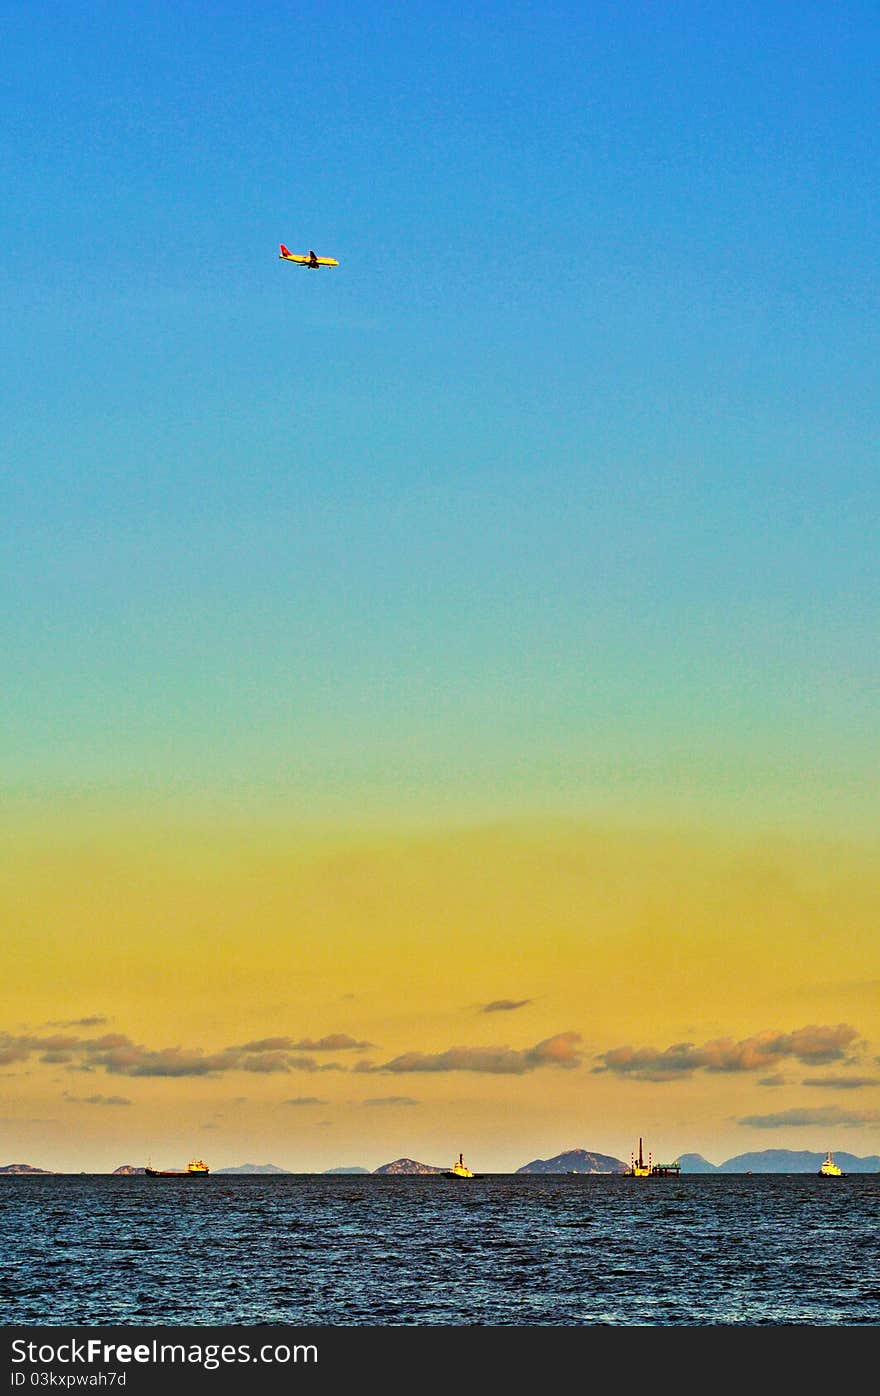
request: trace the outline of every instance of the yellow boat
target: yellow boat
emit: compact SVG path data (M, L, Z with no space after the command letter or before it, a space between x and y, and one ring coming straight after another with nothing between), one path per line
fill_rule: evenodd
M820 1168L819 1172L821 1176L844 1176L841 1169L834 1161L832 1152L828 1151L825 1159Z
M458 1162L453 1165L451 1169L446 1171L444 1176L451 1177L472 1178L476 1175L463 1163L463 1154L460 1153Z

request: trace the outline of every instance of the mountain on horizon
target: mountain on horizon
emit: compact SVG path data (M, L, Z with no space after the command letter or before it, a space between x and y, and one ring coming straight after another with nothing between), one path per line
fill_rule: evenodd
M818 1173L826 1152L800 1151L770 1149L761 1151L746 1153L729 1158L712 1171L727 1174L756 1173ZM845 1152L834 1151L835 1160L845 1173L874 1173L880 1171L880 1155L861 1157Z
M518 1174L578 1173L583 1174L620 1174L626 1172L628 1165L615 1157L580 1149L573 1149L546 1160L537 1159L515 1170Z
M818 1173L825 1156L824 1152L770 1149L733 1156L716 1166L699 1153L684 1153L677 1156L682 1174ZM628 1172L628 1165L613 1157L582 1149L575 1149L546 1160L538 1159L517 1169L515 1173L546 1174L555 1173L620 1174ZM873 1155L862 1158L849 1153L834 1151L834 1159L845 1173L880 1173L880 1156Z
M718 1173L719 1166L711 1163L700 1154L696 1153L686 1153L679 1155L681 1173L695 1174Z
M252 1175L287 1174L291 1171L272 1164L267 1163L262 1165L250 1164L221 1168L213 1171L219 1174L245 1174Z
M442 1168L429 1165L407 1158L400 1158L381 1166L372 1171L376 1174L389 1175L420 1175L441 1174L447 1171Z
M677 1155L682 1175L763 1173L772 1174L818 1174L826 1153L805 1150L768 1149L733 1156L716 1165L697 1152ZM548 1159L536 1159L512 1171L518 1174L625 1174L629 1167L621 1159L584 1149L572 1149ZM371 1170L361 1166L340 1166L324 1170L323 1174L428 1175L444 1174L448 1169L403 1157ZM880 1174L880 1155L858 1156L848 1152L833 1150L835 1160L845 1174ZM290 1175L295 1171L269 1164L247 1164L212 1170L216 1175ZM56 1176L59 1172L22 1163L0 1165L0 1176ZM144 1168L125 1163L112 1170L111 1177L144 1175Z

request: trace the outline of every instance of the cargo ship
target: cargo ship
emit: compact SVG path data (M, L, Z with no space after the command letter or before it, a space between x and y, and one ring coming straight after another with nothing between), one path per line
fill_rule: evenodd
M626 1172L625 1176L638 1177L659 1177L678 1176L680 1172L680 1164L678 1160L670 1163L654 1163L650 1150L646 1161L643 1154L643 1142L640 1136L638 1158L632 1152L630 1168Z
M190 1161L185 1170L157 1170L149 1166L145 1166L145 1175L152 1177L180 1177L207 1176L210 1170L207 1164L199 1159Z
M472 1178L476 1175L463 1163L463 1154L460 1153L458 1162L453 1165L451 1169L445 1171L444 1176L449 1177Z

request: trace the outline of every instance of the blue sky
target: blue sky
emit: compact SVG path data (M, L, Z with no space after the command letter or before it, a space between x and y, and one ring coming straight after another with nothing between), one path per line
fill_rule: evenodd
M876 808L877 434L878 12L869 4L327 5L3 4L2 504L8 545L2 642L14 679L5 692L6 769L16 791L254 787L333 797L338 814L370 802L517 809L656 795L661 804L686 795L860 829ZM279 242L339 257L339 269L314 275L277 260Z

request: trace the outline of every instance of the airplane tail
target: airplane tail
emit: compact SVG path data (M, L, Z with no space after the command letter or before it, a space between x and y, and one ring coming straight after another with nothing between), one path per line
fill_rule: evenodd
M288 248L282 243L280 246L280 255L283 257L288 257L291 255Z

